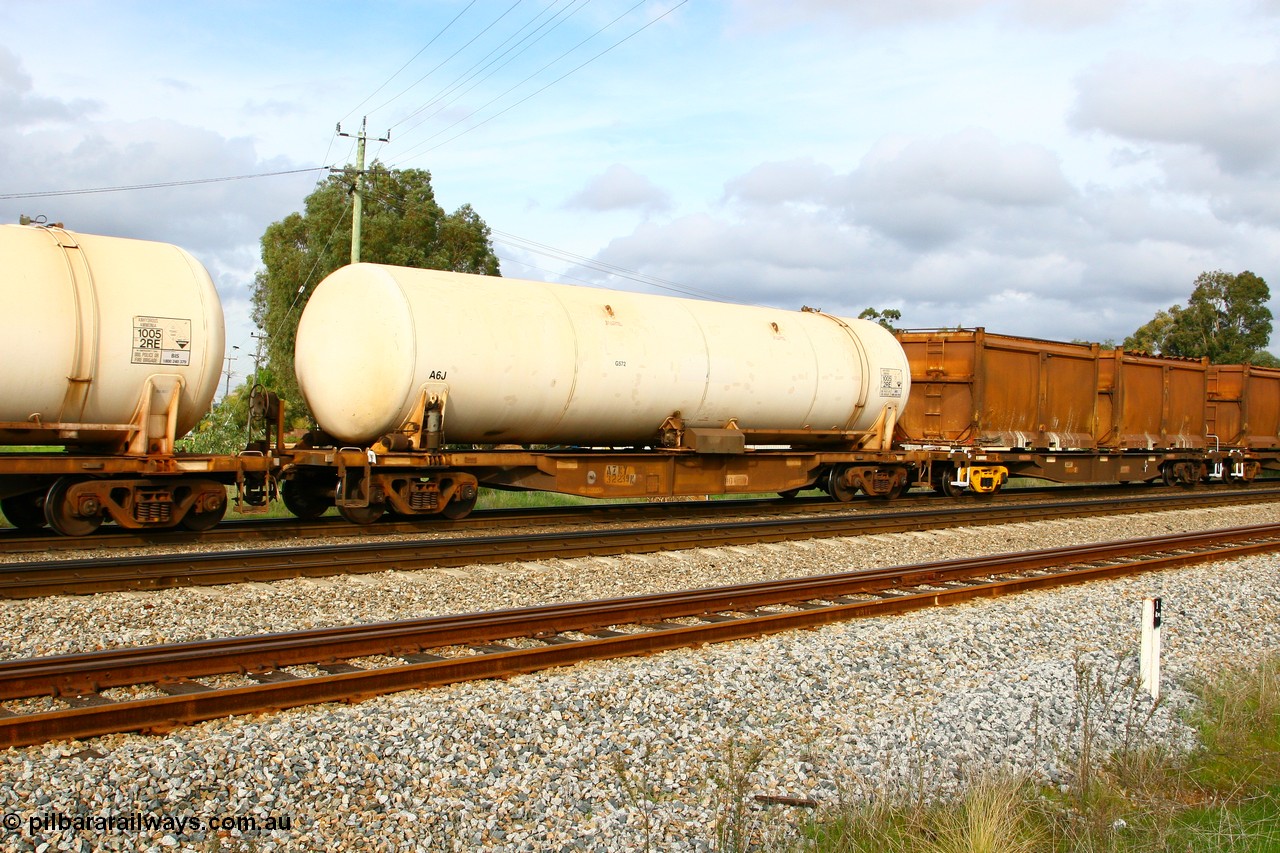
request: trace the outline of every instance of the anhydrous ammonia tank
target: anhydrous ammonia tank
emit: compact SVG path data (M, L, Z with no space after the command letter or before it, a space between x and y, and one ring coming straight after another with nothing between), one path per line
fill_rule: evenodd
M163 243L73 233L60 228L0 225L0 444L100 444L120 441L120 430L93 428L132 423L152 386L181 388L176 413L175 433L181 437L209 410L222 366L225 332L220 300L205 268L185 250ZM65 425L32 431L25 426Z
M344 444L365 445L398 428L410 416L423 391L445 396L444 431L447 442L621 446L651 443L666 419L679 412L685 427L722 428L734 419L739 429L869 429L889 404L902 408L909 392L910 371L903 351L889 332L865 320L592 288L372 264L358 264L339 269L319 284L303 312L296 337L295 364L300 389L322 429Z

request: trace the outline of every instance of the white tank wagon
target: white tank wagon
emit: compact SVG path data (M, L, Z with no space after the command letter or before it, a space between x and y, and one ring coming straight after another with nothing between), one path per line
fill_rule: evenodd
M206 269L184 249L163 243L74 233L59 227L3 225L0 234L0 446L27 445L61 450L17 448L0 453L0 510L14 527L33 529L47 524L65 535L87 535L109 518L130 528L208 527L220 520L227 506L227 485L236 484L243 499L265 504L268 461L261 452L254 459L176 454L174 441L191 429L210 408L223 364L224 320L218 295Z
M469 509L478 483L510 488L542 488L600 497L681 495L775 490L788 492L815 482L844 497L861 488L873 494L893 494L907 486L907 465L882 465L883 458L855 466L854 452L890 451L895 422L910 391L910 367L896 338L875 323L811 311L789 311L593 288L360 263L338 270L317 286L301 317L295 344L295 367L300 388L324 435L328 456L301 451L284 495L296 513L317 513L331 494L347 516L366 521L382 511L371 506L385 502L400 513ZM526 460L511 454L520 447L534 454ZM448 450L467 444L483 454ZM364 458L341 450L367 447Z
M218 385L224 350L224 323L219 297L205 268L183 248L155 242L78 234L58 228L4 225L0 227L0 365L0 444L81 446L91 445L137 455L172 451L172 441L191 429L208 410Z
M408 434L415 449L426 448L422 411L439 410L443 435L452 443L631 446L655 444L664 431L702 429L795 434L868 433L907 400L911 372L902 349L890 332L865 320L584 287L360 263L336 271L318 286L303 312L296 339L295 364L300 388L321 429L344 444L365 445L389 434Z

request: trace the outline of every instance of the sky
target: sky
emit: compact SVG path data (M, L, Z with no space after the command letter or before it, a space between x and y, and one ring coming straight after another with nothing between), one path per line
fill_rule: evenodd
M1280 0L388 0L381 2L66 0L56 5L0 0L0 223L38 215L77 231L176 242L206 264L224 302L235 385L252 367L250 296L265 227L298 210L327 167L354 162L354 135L367 115L370 161L430 171L438 200L448 211L469 203L489 225L505 276L857 315L863 308L898 309L904 327L962 326L1048 339L1121 340L1162 308L1186 301L1200 272L1252 270L1280 293Z

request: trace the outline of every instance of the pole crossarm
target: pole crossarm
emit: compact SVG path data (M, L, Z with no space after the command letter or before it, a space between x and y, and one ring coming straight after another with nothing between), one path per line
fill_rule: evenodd
M362 200L365 172L365 157L367 138L367 116L362 119L361 129L355 136L357 143L357 163L355 173L355 180L352 188L353 200L353 220L351 250L351 264L360 263L360 251L362 216ZM352 138L352 134L342 132L340 122L336 131L338 136ZM388 129L387 135L375 141L388 142L391 136Z

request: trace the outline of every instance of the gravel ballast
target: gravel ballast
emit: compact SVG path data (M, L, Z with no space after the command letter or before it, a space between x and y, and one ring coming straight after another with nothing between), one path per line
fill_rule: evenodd
M6 816L3 849L99 849L408 850L711 849L726 822L767 824L766 833L780 834L807 809L755 802L756 795L830 803L902 787L948 794L974 774L995 770L1026 772L1052 784L1070 779L1081 697L1098 685L1107 708L1104 744L1143 739L1185 747L1192 741L1179 719L1189 680L1229 662L1247 661L1278 647L1280 557L1258 557L1192 568L636 659L588 664L496 682L482 682L182 728L165 736L123 735L0 752L0 801ZM1280 520L1280 508L1264 505L644 555L163 591L8 602L0 605L0 656L16 657L652 592ZM1157 707L1134 689L1141 599L1155 595L1164 598L1164 699ZM151 829L101 827L110 815L170 821ZM272 817L291 826L268 831L262 825ZM84 830L57 828L78 818ZM240 828L210 825L228 818Z

